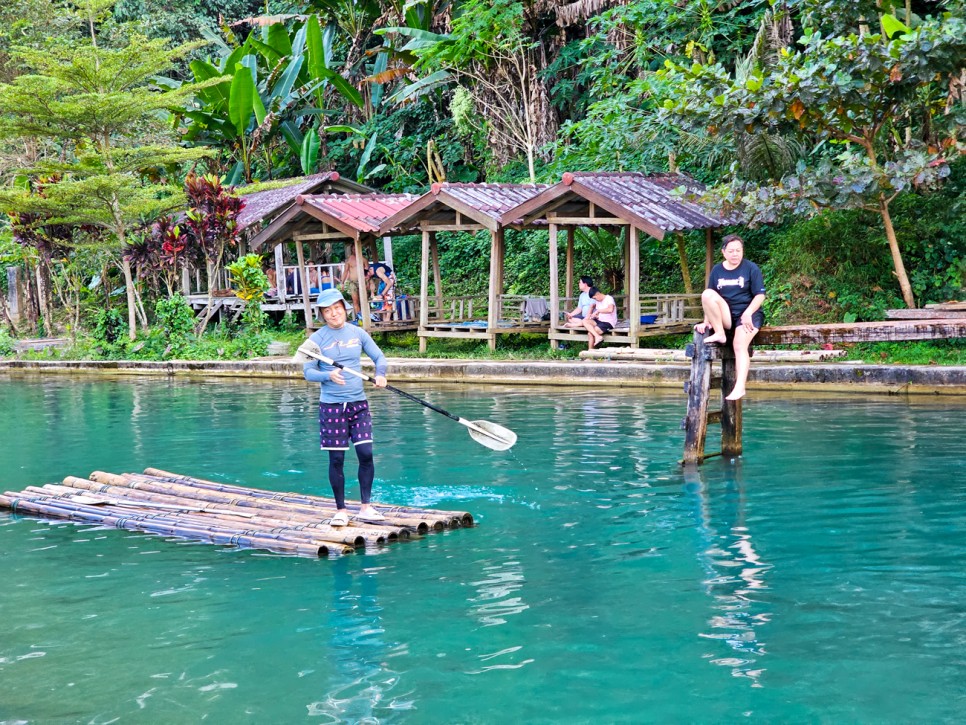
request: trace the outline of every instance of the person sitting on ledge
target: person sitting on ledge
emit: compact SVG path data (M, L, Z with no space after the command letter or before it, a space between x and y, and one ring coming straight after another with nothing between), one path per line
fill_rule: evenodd
M565 311L566 320L564 327L575 329L579 329L583 327L583 322L589 315L593 307L593 301L589 294L589 290L594 286L591 276L584 275L579 278L578 285L580 292L577 304L573 310L569 312Z
M727 332L733 330L733 347L735 355L736 382L732 391L725 399L733 401L741 399L746 393L746 385L750 364L749 346L764 322L764 312L760 309L765 297L765 288L761 271L757 265L743 258L743 240L736 234L725 236L722 242L723 262L716 265L711 271L707 287L702 294L703 321L694 327L697 332L704 334L710 330L713 334L704 338L704 343L722 344L727 342Z
M588 350L592 350L603 341L603 335L615 327L618 321L615 301L612 296L606 295L595 287L592 287L587 291L594 303L593 309L584 321L584 326L588 332Z

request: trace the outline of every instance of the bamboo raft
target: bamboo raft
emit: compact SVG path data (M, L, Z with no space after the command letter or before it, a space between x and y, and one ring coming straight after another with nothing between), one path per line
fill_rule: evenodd
M148 467L143 474L94 472L86 479L69 476L60 484L49 484L0 495L0 509L9 509L13 513L135 531L228 546L266 550L283 555L323 557L350 553L362 549L433 532L474 525L471 513L374 504L385 520L371 522L351 514L358 511L358 502L349 502L350 524L340 528L328 524L337 510L333 499L299 493L271 491L205 480Z

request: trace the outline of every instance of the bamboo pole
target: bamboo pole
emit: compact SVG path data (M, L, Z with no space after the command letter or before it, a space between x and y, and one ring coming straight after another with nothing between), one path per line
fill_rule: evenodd
M241 497L249 497L254 501L278 503L281 507L299 506L301 511L317 519L319 515L330 517L337 511L334 500L321 497L311 497L250 489L244 487L228 485L224 487L214 482L198 483L177 479L174 483L203 491L215 491ZM445 527L445 521L436 518L417 517L405 512L395 512L390 508L382 508L386 521L367 523L354 520L351 525L362 528L369 527L384 533L388 530L401 537L408 538L411 530L418 534L428 533L430 529L441 530ZM168 481L154 477L136 474L123 474L122 478L135 482L158 483L164 484ZM393 526L401 528L386 529Z
M328 498L307 494L288 492L281 493L257 488L244 487L232 484L225 484L149 467L144 469L144 475L199 485L220 487L220 490L234 490L240 492L250 492L254 495L264 495L272 497L298 498L313 502L332 502ZM373 504L381 513L396 511L420 515L440 517L451 521L453 526L472 526L474 522L471 514L464 511L442 510L400 506L390 506L379 504ZM358 501L346 501L354 505Z
M347 534L337 531L331 533L302 526L292 526L289 522L281 521L279 526L251 521L240 522L235 518L218 515L185 512L163 511L156 509L126 505L107 510L120 515L142 518L169 518L180 521L188 525L204 527L211 526L230 531L252 535L266 535L277 536L298 541L303 540L311 542L321 541L331 545L359 548L366 545L365 537L359 534ZM65 505L90 507L103 512L103 504L93 503L85 503L92 497L79 497L75 495L61 496L50 496L50 492L32 487L20 493L32 498L40 498L59 502Z
M278 535L244 532L194 524L190 522L157 515L128 516L115 513L107 513L95 507L52 500L40 500L22 496L14 492L7 492L0 496L0 506L11 509L15 513L37 515L142 532L153 533L220 544L269 550L276 553L320 556L327 556L331 553L348 553L354 550L348 546L333 546L327 543L293 539Z
M283 518L265 513L252 513L229 508L219 508L212 504L186 505L183 500L173 496L164 496L131 489L124 489L88 482L101 490L93 491L89 488L79 488L47 484L41 489L30 487L24 490L29 493L44 493L61 497L73 497L74 502L98 504L94 502L101 498L100 504L157 511L162 510L190 514L197 514L233 525L253 528L276 529L289 527L295 529L311 529L320 538L336 543L357 547L386 543L387 537L383 531L362 532L354 528L332 527L313 518L289 514ZM390 534L389 540L398 538ZM77 501L85 497L88 501Z
M283 512L289 515L293 513L306 515L324 523L329 523L336 510L334 506L326 511L316 507L274 500L266 500L240 494L199 489L179 484L146 480L137 480L133 473L130 480L120 476L95 471L90 477L90 481L98 484L143 490L153 493L167 494L205 501L221 505L235 505L247 508ZM387 527L378 527L353 521L351 525L353 529L391 533L400 538L408 538L410 534L406 528L396 528L395 521L386 521ZM68 477L63 481L66 486L85 487L84 479ZM98 491L95 486L87 489Z

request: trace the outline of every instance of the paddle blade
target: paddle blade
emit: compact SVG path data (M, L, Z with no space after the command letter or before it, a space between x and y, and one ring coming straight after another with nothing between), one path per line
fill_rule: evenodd
M470 435L477 442L491 449L501 451L510 449L517 442L517 435L509 429L491 422L483 420L471 421L472 425L481 430L476 430L472 427L468 427Z
M321 350L315 342L310 339L300 345L293 358L293 362L299 363L303 363L319 359L321 355Z

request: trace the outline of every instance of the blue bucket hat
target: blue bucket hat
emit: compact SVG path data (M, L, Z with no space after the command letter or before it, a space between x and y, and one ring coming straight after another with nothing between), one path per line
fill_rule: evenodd
M332 288L322 290L317 299L317 305L323 308L328 307L338 302L342 302L344 307L346 306L344 297L338 289Z

